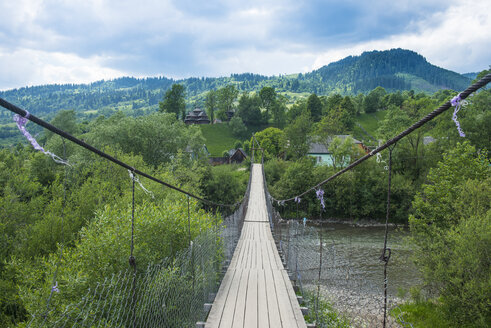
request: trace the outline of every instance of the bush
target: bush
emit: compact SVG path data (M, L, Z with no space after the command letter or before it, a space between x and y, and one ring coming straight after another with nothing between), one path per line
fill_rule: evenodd
M482 155L476 155L475 149L465 142L444 155L444 160L434 169L430 170L427 184L423 185L423 192L415 197L413 204L415 214L410 217L411 238L417 248L414 253L415 262L423 274L425 284L433 296L439 296L441 308L456 326L488 327L491 317L491 261L488 253L491 247L491 178L488 160Z
M104 210L98 212L92 222L80 231L80 240L76 241L74 247L65 249L58 269L58 252L50 254L47 258L37 258L30 260L13 259L9 266L16 270L21 298L29 314L41 313L45 309L47 293L51 288L53 274L57 270L57 284L60 292L53 295L52 308L63 309L66 305L79 301L81 296L85 294L89 287L93 287L112 275L129 268L128 262L131 237L131 207L124 208L107 206ZM158 206L149 202L145 202L135 208L135 231L134 252L138 272L144 272L149 264L158 263L164 258L168 257L172 258L176 253L189 245L187 202L186 197L180 196L180 200L175 202L165 202ZM219 219L197 208L197 202L191 201L191 238L195 238L201 231L208 231Z
M235 116L230 120L229 125L231 127L233 135L237 137L244 137L242 136L246 133L247 129L242 119L238 116Z

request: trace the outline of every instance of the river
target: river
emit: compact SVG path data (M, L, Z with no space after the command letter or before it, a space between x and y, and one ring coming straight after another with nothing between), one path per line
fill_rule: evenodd
M281 232L284 253L291 271L295 272L295 267L298 268L298 283L303 288L316 290L319 280L320 290L323 296L331 301L336 309L353 317L361 317L365 320L373 321L378 325L383 308L384 290L384 263L379 260L383 249L385 230L384 226L355 226L350 224L330 223L324 223L321 227L313 225L282 224ZM389 227L387 247L391 249L391 256L387 266L388 284L388 299L389 307L393 307L400 303L405 291L420 283L420 275L410 259L412 252L407 242L408 231L401 228ZM320 238L322 238L322 250L320 244ZM322 251L322 263L319 256Z

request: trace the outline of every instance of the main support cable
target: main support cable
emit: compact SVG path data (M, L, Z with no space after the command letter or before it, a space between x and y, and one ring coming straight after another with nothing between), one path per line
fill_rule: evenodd
M68 133L48 123L25 110L18 107L8 102L2 98L0 98L0 106L1 106L39 125L64 138L69 140L98 155L116 164L129 170L135 174L139 175L158 183L203 202L209 205L224 207L230 207L234 208L240 204L242 200L234 204L225 204L217 203L207 200L182 189L165 182L153 176L134 168L131 166L100 150L75 137Z
M381 151L396 143L403 138L444 112L453 106L450 100L412 125L407 129L388 141L357 160L345 168L343 169L300 194L287 199L277 200L279 202L285 202L295 200L296 197L301 197L312 191L317 189L321 186L330 181L350 170ZM485 76L480 80L470 86L464 91L459 94L462 101L470 95L479 89L487 85L491 80L491 73Z

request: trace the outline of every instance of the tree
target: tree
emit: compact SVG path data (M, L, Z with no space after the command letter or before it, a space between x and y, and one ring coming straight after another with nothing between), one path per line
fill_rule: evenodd
M306 101L303 97L302 99L297 100L289 109L287 113L287 119L290 124L292 122L303 113L307 111Z
M425 135L429 130L432 124L426 124L407 136L402 140L398 144L394 151L394 164L394 170L402 173L409 174L414 181L424 177L422 173L425 168L425 146L423 140ZM380 123L378 131L378 136L383 139L387 140L395 136L406 129L413 123L425 115L433 109L434 103L428 97L417 100L415 99L407 99L403 104L402 110L391 104L385 117Z
M330 138L330 142L328 148L331 154L334 169L337 169L347 165L353 154L354 156L354 142L352 137L348 136L344 140L338 137Z
M241 96L239 100L237 115L241 118L246 126L255 126L259 125L263 123L263 116L260 109L261 100L257 94L251 95L245 92Z
M385 89L379 86L370 92L364 99L364 106L365 113L371 113L375 112L380 109L381 109L382 105L382 100L386 93Z
M307 110L309 111L313 121L316 122L320 120L322 115L322 103L318 96L314 93L308 97L307 102Z
M207 93L205 103L206 111L207 111L210 118L211 124L214 124L214 113L217 107L217 91L213 90L211 90Z
M264 120L266 121L272 115L274 125L278 128L282 128L285 124L286 98L277 94L274 88L270 87L264 87L259 91L259 96L261 100L261 105L266 111L268 115L264 115Z
M447 316L454 322L456 327L488 327L491 311L489 307L491 286L490 285L491 267L488 253L491 248L491 174L489 167L489 160L482 154L477 156L474 148L466 142L447 152L437 167L430 170L422 192L416 196L413 202L413 214L409 219L412 240L416 248L414 252L415 262L423 274L425 284L433 290L435 296L441 296L438 301Z
M217 96L218 104L217 102L218 111L217 115L220 119L224 120L228 120L227 112L234 112L234 103L239 93L235 85L231 84L217 90Z
M286 144L287 152L289 156L295 158L299 158L304 157L307 153L309 149L308 139L308 135L310 132L313 124L308 113L304 113L298 117L289 125L285 129Z
M81 132L79 127L76 122L76 114L74 110L60 110L56 115L51 121L50 123L56 127L70 134L75 135ZM54 133L50 131L46 131L46 135L47 139L51 138L54 134Z
M285 139L283 131L277 128L269 127L255 134L256 139L261 147L265 150L265 158L268 159L279 156L284 150L284 145ZM253 142L251 138L251 143Z
M276 100L275 104L272 109L273 117L273 122L276 128L283 128L285 124L286 119L286 115L285 114L287 106L286 107L287 98L281 95L277 97L277 102Z
M355 107L355 113L357 116L360 115L363 110L364 96L361 92L357 96L352 98L352 101Z
M187 126L182 122L176 119L174 114L163 114L156 113L138 118L123 117L112 117L99 124L97 128L90 132L86 136L90 143L100 147L107 145L112 145L128 153L140 154L147 163L156 166L169 162L172 158L176 156L179 150L184 150L188 146L196 153L198 153L204 142L200 129L195 125Z
M159 102L159 107L161 112L174 113L177 119L179 119L179 116L182 115L183 120L185 116L185 87L180 84L173 84L171 89L167 90L165 94L163 102Z
M481 79L488 74L490 74L491 72L491 65L490 68L488 70L484 70L479 73L476 78L476 79L473 80L472 83L475 83Z
M264 87L259 91L259 96L261 100L261 104L268 114L265 118L265 121L268 116L272 116L274 125L278 128L282 128L285 122L286 98L282 96L278 96L274 88L270 87Z
M275 106L276 100L277 95L275 89L271 87L264 87L259 91L259 96L261 100L261 104L267 111L271 113L272 112L272 108Z
M271 193L280 199L288 198L301 193L312 186L314 182L312 173L314 165L314 162L308 158L302 158L294 162L289 166L288 166L285 172L280 179L272 188ZM305 202L305 198L309 196L305 196L302 202Z
M247 129L244 123L241 118L242 117L236 116L234 116L228 123L232 130L232 134L236 137L243 137L244 135L247 131Z
M342 96L338 94L334 94L334 95L328 97L326 103L325 111L324 114L328 114L330 111L335 110L340 106L342 101L343 101L343 97Z
M404 98L401 92L400 91L396 91L398 92L392 93L388 96L388 100L386 105L393 105L399 107L401 107L404 101Z

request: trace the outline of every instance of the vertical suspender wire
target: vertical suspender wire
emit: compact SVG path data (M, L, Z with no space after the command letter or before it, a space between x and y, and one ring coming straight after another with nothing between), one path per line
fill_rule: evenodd
M195 277L194 258L194 250L192 238L191 229L190 207L190 198L188 194L187 199L187 203L188 223L188 231L189 243L191 260L191 264L192 282L193 292L194 294L195 286Z
M384 246L383 251L379 259L384 262L384 309L383 324L383 328L387 327L386 326L387 312L387 288L388 284L387 275L387 268L388 264L391 254L391 249L387 248L388 230L388 225L390 214L390 208L391 186L391 182L392 160L392 152L395 146L396 145L389 147L389 152L388 175L388 186L387 199L386 218L385 227Z
M191 230L190 213L190 200L188 195L187 197L187 205L188 223L188 230L189 246L191 246L192 242L191 234Z
M135 328L136 314L135 316L136 298L136 261L134 255L134 230L135 226L134 222L135 214L135 173L133 170L132 175L132 207L131 230L131 241L130 252L129 263L133 270L132 294L131 307L131 327Z
M316 323L318 322L319 312L319 307L320 289L320 285L322 269L323 246L322 229L322 214L323 208L321 204L320 206L319 221L320 225L321 225L318 233L319 233L319 264L318 277L317 286L316 307L315 311L316 315Z
M44 315L43 326L47 323L46 322L50 308L51 300L54 292L59 292L57 281L57 276L63 255L63 250L65 241L64 226L64 218L66 202L66 191L67 169L65 164L64 167L63 194L61 213L61 238L62 238L60 247L60 251L53 278L49 297L47 301L46 311ZM64 138L62 138L63 150L63 161L66 161L66 147L65 143ZM29 322L28 327L31 326Z
M221 265L220 260L220 256L217 255L220 254L220 243L219 239L218 218L218 208L214 206L213 211L215 214L215 223L214 221L215 229L215 254L217 254L215 260L214 259L215 265L215 272L216 272L215 276L216 276L218 280L215 282L219 283L219 279L218 278L221 268L220 267Z
M134 172L132 172L132 207L131 228L131 238L130 253L129 262L130 266L134 269L136 268L136 264L134 256L134 224L135 204L135 179Z

